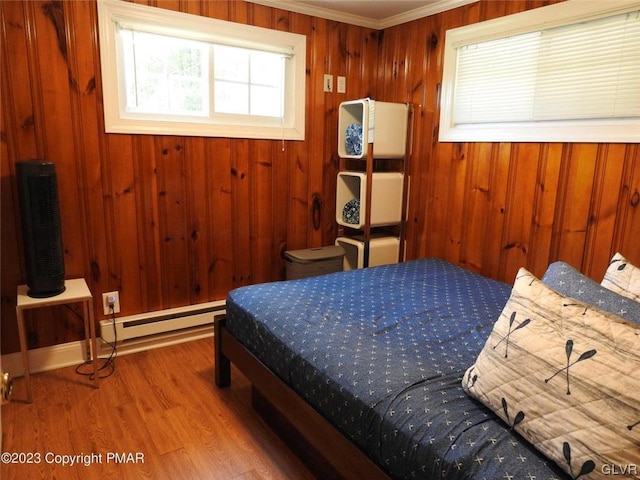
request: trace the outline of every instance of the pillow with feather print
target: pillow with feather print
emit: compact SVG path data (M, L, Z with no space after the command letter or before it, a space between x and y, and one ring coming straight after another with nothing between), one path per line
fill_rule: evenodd
M612 465L640 465L640 332L639 327L612 314L560 294L547 286L522 268L517 275L511 295L474 365L467 370L461 384L466 392L486 405L541 452L554 461L573 478L605 479ZM631 473L630 478L640 478L640 467Z
M619 294L629 298L640 303L640 269L629 262L620 253L616 253L612 258L602 281L601 285Z

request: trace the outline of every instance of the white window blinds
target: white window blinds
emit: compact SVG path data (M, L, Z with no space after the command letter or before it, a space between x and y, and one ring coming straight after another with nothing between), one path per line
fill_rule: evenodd
M640 10L589 21L457 47L457 63L453 103L453 123L458 125L515 122L541 122L589 119L628 119L640 118Z

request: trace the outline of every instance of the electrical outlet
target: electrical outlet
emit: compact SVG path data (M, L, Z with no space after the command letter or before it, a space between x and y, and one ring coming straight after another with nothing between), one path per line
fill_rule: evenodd
M110 315L113 313L120 313L120 307L119 292L117 291L110 292L104 293L103 292L102 297L103 309L104 315ZM111 309L113 305L113 310Z
M344 76L338 76L337 79L337 92L340 93L346 93L346 77Z
M324 74L324 80L323 78L324 86L324 92L330 93L333 92L333 75L329 74Z

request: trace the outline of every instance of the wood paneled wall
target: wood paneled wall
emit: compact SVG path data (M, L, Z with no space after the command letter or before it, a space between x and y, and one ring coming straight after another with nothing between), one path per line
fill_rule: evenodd
M307 138L305 142L282 141L104 134L96 10L95 1L54 2L32 1L0 2L2 21L2 352L7 353L18 350L14 308L16 286L25 281L15 182L15 160L43 157L57 163L67 277L86 277L96 300L96 320L103 319L100 293L119 289L123 315L223 299L236 286L284 278L283 251L333 243L335 236L334 220L337 128L337 105L344 99L372 95L368 88L377 70L378 32L240 1L167 1L149 1L154 6L307 35ZM79 339L81 324L66 308L29 312L30 346L37 347ZM322 75L329 72L349 77L347 95L323 93ZM312 221L314 204L321 209L321 224L316 230Z
M406 101L414 104L416 117L413 146L411 192L408 231L408 253L410 257L437 256L499 280L511 282L522 265L541 277L550 262L562 259L597 280L601 280L613 252L619 251L636 264L640 264L640 148L638 144L513 143L438 143L439 99L445 31L449 29L558 2L554 1L505 1L484 1L385 30L380 54L378 96L387 101Z
M284 278L283 251L334 243L335 179L337 168L337 107L340 101L367 96L386 101L409 101L415 105L410 208L407 249L409 257L438 256L499 279L510 281L521 264L541 275L549 262L561 258L599 280L612 252L619 250L640 265L640 192L640 150L637 145L567 144L454 144L437 142L443 36L448 28L541 6L543 1L484 1L380 32L239 1L148 0L150 5L307 35L307 136L305 142L285 142L241 139L104 134L102 114L102 97L95 2L0 1L2 115L1 158L2 352L18 351L15 321L15 287L25 280L15 181L15 161L27 158L44 158L57 162L67 277L86 277L96 299L96 320L102 319L101 293L119 289L124 315L220 299L235 286ZM59 307L27 313L31 348L77 340L83 329L72 311ZM323 73L347 76L347 94L326 94L322 90ZM321 209L321 224L317 230L313 227L314 204Z

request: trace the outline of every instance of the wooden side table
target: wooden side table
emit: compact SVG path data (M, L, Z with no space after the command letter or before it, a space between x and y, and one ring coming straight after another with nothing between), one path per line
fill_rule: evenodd
M92 302L93 298L84 278L65 280L65 291L52 297L38 298L28 297L28 285L20 285L17 289L17 301L16 308L20 345L22 355L27 391L27 401L32 404L33 396L30 374L26 334L24 324L24 311L28 309L83 302L84 315L83 313L87 359L91 359L93 365L94 387L99 388L97 340L96 336Z

